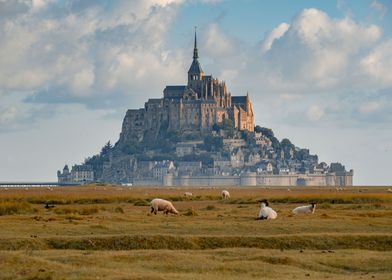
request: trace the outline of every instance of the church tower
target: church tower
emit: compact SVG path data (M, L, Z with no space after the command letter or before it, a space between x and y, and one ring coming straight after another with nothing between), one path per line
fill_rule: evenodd
M198 60L199 56L198 55L197 43L196 26L195 29L194 47L193 54L193 61L188 71L188 87L189 87L195 90L195 91L199 93L201 84L200 81L202 81L204 73Z

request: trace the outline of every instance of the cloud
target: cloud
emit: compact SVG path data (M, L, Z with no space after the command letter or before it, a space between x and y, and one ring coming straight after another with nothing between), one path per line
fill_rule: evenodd
M379 1L377 0L373 0L370 5L371 8L379 12L380 14L380 18L383 19L384 17L388 12L388 7Z
M358 77L357 66L358 58L366 51L377 43L381 36L381 29L374 25L365 26L358 24L349 18L337 19L332 19L325 13L316 9L305 9L294 18L286 31L279 24L264 40L267 44L270 40L271 34L277 34L276 30L282 30L279 39L273 41L268 50L260 59L259 68L264 66L264 70L260 75L264 76L269 86L276 89L280 87L300 91L329 89L347 85L347 81L353 82Z
M246 60L248 59L248 55L244 49L245 48L239 39L223 31L217 22L212 22L202 29L201 36L201 40L199 48L199 54L203 69L207 74L212 73L214 77L218 78L221 80L228 81L237 80L246 65ZM242 89L245 94L247 89Z
M208 55L214 58L218 58L224 56L231 56L235 54L236 50L236 44L235 40L224 33L220 29L217 23L210 23L206 29L206 33L203 35L205 41L203 47L207 54Z
M370 53L370 54L363 58L360 63L363 71L374 81L375 85L379 84L387 86L392 86L392 39L387 40L374 48Z
M276 27L270 32L267 34L261 43L261 49L262 53L264 53L271 49L273 42L283 36L285 32L289 29L289 24L285 23L282 23Z
M191 57L189 50L169 49L167 40L171 25L178 12L178 5L185 2L180 0L120 1L101 0L97 1L74 0L62 5L57 2L48 0L35 2L15 1L4 1L11 16L0 20L0 95L5 93L17 95L23 92L25 101L34 106L76 103L95 109L110 108L122 111L126 108L142 106L147 97L160 97L165 84L184 84ZM281 22L259 39L256 46L248 46L222 28L219 21L201 27L199 52L204 71L227 82L229 90L235 95L245 94L248 89L256 104L265 104L265 116L268 111L281 112L282 118L287 119L301 115L305 123L318 123L341 117L356 119L367 118L373 120L380 117L377 112L365 114L366 103L377 102L377 92L392 86L391 71L392 67L391 40L384 40L380 26L356 22L350 17L332 18L319 9L304 9L289 22ZM361 102L341 101L346 92L353 92L357 95L369 94ZM302 105L301 98L306 95L310 100ZM349 113L343 113L343 106L338 103L344 103ZM384 112L384 106L377 111Z
M0 1L0 22L2 18L3 19L11 18L23 13L27 12L29 8L28 4L22 1Z
M165 46L166 34L171 23L176 14L180 0L120 1L70 1L64 4L48 0L41 0L28 3L18 2L19 6L12 1L0 2L9 11L14 11L14 16L5 21L0 21L0 92L34 92L24 100L29 102L42 103L80 103L92 108L108 107L138 101L142 104L142 98L146 93L161 92L163 85L166 81L178 81L183 73L182 52L167 50ZM23 17L17 17L23 12Z
M17 131L26 130L37 127L41 121L46 120L52 118L56 111L57 107L41 105L33 108L22 105L15 106L11 104L10 106L0 107L0 133L5 132Z

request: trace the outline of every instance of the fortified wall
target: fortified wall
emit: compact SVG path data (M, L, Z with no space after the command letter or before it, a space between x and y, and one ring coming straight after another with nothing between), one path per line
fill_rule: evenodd
M155 186L229 186L302 186L353 186L353 170L340 174L291 174L285 175L281 174L277 175L272 175L264 174L260 175L253 172L241 174L240 176L234 176L230 175L226 176L175 176L169 173L164 176L162 180L146 179L134 180L134 185Z

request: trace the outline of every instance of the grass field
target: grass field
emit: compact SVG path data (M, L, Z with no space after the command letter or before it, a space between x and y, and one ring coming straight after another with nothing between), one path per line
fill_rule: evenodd
M220 201L221 188L127 188L116 186L84 186L86 187L0 189L0 279L241 279L392 279L392 194L387 191L388 187L348 188L340 192L333 188L230 188L231 200ZM150 215L148 201L156 197L170 199L181 215ZM278 213L278 219L270 221L256 221L259 207L256 201L265 197ZM295 216L290 212L295 207L311 201L317 202L316 214ZM193 198L187 199L182 195L186 191L193 192ZM45 203L55 204L54 208L44 209Z

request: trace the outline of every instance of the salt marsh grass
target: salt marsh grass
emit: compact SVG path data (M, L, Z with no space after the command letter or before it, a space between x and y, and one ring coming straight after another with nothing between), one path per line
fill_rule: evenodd
M201 187L189 188L129 188L91 185L82 187L54 188L51 192L43 188L0 190L0 279L90 279L98 277L109 279L237 279L258 279L262 278L273 279L293 278L372 279L391 279L392 243L392 194L387 192L385 188L353 188L340 191L330 188L291 188L289 193L286 188L230 188L231 199L222 201L220 195L222 189ZM181 215L150 215L149 210L149 201L157 197L171 200ZM271 221L255 221L259 208L257 200L267 198L278 213L278 219ZM318 203L315 214L300 216L292 215L291 209L312 201ZM193 193L192 201L183 197L185 190ZM53 208L45 209L45 203L54 204Z

